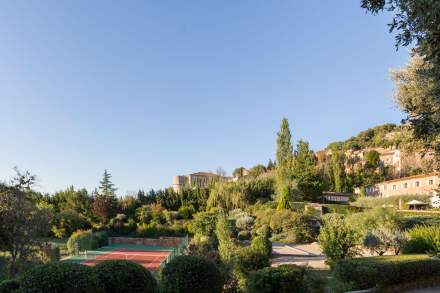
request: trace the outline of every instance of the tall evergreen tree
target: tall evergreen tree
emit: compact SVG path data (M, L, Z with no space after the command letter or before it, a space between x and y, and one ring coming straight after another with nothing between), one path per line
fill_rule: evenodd
M115 196L115 192L117 189L111 181L111 175L106 168L103 175L103 179L100 182L100 188L99 186L100 194L100 195L107 196Z
M309 143L304 141L300 140L297 145L295 153L293 168L294 177L297 181L298 187L302 194L304 199L307 200L316 201L321 196L322 190L322 184L316 164L316 158L314 152L309 149Z
M289 178L292 174L293 152L293 148L291 140L292 139L288 121L287 118L283 118L281 125L280 130L277 134L277 147L276 158L277 166L276 164L277 175L279 178L285 180Z
M288 121L286 118L283 118L281 125L280 130L277 135L276 169L277 177L276 181L277 189L277 193L279 197L279 201L278 206L279 209L288 208L289 204L291 180L293 179L292 164L293 166L293 149L291 139L291 134Z
M341 151L334 149L332 152L331 160L332 162L332 167L334 183L334 188L336 192L343 192L345 187L345 178L344 155Z

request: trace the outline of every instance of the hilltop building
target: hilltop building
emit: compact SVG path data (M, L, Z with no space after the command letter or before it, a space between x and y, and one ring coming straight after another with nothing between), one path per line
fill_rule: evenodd
M222 176L209 172L198 172L187 175L183 175L173 176L173 190L177 193L184 187L196 187L205 188L211 183L215 181L230 181L233 179L230 177L226 177Z
M365 195L370 196L386 197L398 195L437 195L439 192L440 176L440 172L435 172L431 173L412 176L386 181L365 187ZM358 187L355 191L355 193L360 193L360 189Z

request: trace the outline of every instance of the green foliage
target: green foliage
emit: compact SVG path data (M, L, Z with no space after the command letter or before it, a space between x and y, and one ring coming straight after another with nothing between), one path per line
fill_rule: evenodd
M94 292L96 293L105 292L103 284L99 280L93 269L90 267L78 264L64 263L53 263L49 264L38 266L24 273L20 279L20 292L39 293L55 292L74 293L85 293Z
M225 263L229 263L231 260L234 253L236 249L236 246L232 239L232 228L229 221L222 212L218 217L215 230L215 235L217 236L218 244L218 249L220 256L221 260Z
M267 171L266 167L263 165L259 164L249 169L249 173L248 176L255 178L263 174Z
M48 242L46 242L41 245L40 250L40 258L43 263L47 263L59 261L60 259L60 248L56 244Z
M100 193L98 193L102 196L110 197L114 197L115 196L115 192L117 189L111 181L111 174L105 169L102 180L100 182L100 188L99 186Z
M158 285L156 280L150 272L140 265L133 262L120 260L116 260L112 261L105 261L97 264L94 269L97 276L103 285L106 293L117 293L121 292L132 293L158 293L159 291Z
M240 241L250 240L252 236L250 231L242 230L244 231L239 231L238 236L237 234L237 239Z
M84 216L74 210L64 210L56 215L54 223L52 226L52 231L56 237L61 238L69 237L74 231L79 230L90 228L90 223L86 220Z
M108 223L109 220L115 216L116 216L118 210L116 198L113 196L103 195L99 195L93 200L92 207L92 211L93 215L100 223L104 224Z
M378 197L361 197L357 198L355 202L350 204L354 206L371 208L384 206L398 208L399 206L399 201L402 200L403 208L407 207L406 203L413 199L428 203L431 196L429 195L399 195L401 196Z
M377 253L378 255L382 255L389 250L393 249L395 255L398 255L402 248L406 243L407 239L406 235L400 230L396 229L393 230L381 227L367 233L363 239L363 243L364 247L368 248L372 253Z
M32 197L32 193L28 187L7 187L0 184L0 250L7 251L10 256L9 266L10 270L9 274L13 277L17 272L19 263L25 261L35 253L35 248L39 243L38 238L46 235L50 230L49 221L53 212L48 205L43 203L40 205L35 203L35 201Z
M411 123L415 130L417 136L425 136L437 135L440 131L440 116L438 111L440 103L440 9L440 3L435 0L427 0L423 1L415 0L391 0L387 1L367 0L361 0L361 6L367 10L375 14L383 10L395 12L393 20L389 25L391 31L397 32L396 39L396 46L411 46L415 45L413 52L422 57L421 63L429 67L417 72L421 81L419 85L413 85L411 78L406 77L401 80L403 85L408 85L409 91L408 99L398 90L398 101L401 105L404 111L408 113L407 120ZM403 104L399 99L403 95L405 97ZM413 91L418 88L420 91Z
M182 206L192 206L195 210L196 211L201 211L205 209L206 208L206 204L209 196L209 188L190 187L192 188L183 188L179 193L180 202Z
M89 195L86 189L75 190L74 186L70 186L64 190L56 192L51 198L50 202L54 204L55 208L60 211L71 210L69 211L74 211L86 217L90 216L91 213L90 208L92 199Z
M108 244L107 242L108 240L106 232L98 232L94 233L90 230L78 230L71 235L67 242L67 248L70 254L78 253L79 251L92 250L96 249L100 247Z
M291 210L278 210L273 212L267 220L269 221L269 226L271 229L274 241L286 242L291 243L307 243L313 241L313 234L311 229L307 224L308 216L304 215L303 213L290 211Z
M216 227L218 212L214 211L209 211L211 212L200 212L194 215L194 218L191 224L190 228L190 232L194 234L198 234L209 237L212 236Z
M282 266L264 268L252 274L251 275L248 284L248 293L288 293L295 292L310 293L321 292L322 288L319 288L320 282L313 279L313 278L306 268L294 265L280 265Z
M151 222L162 224L165 223L165 218L163 212L164 210L161 205L157 204L150 204L148 205L144 205L138 208L136 211L137 218L140 223L147 224Z
M269 256L259 251L255 250L251 247L245 247L238 249L233 259L234 268L234 272L241 278L245 278L250 272L259 270L265 267L269 267L270 263Z
M416 280L421 281L426 278L440 275L440 260L424 255L400 255L398 256L385 256L375 257L357 258L342 260L336 263L333 270L336 278L347 284L351 284L353 290L366 289L376 287L382 289L391 285L400 284Z
M283 118L281 124L279 132L277 134L277 145L276 158L277 166L276 164L277 176L277 181L284 181L290 179L292 175L293 153L292 138L289 126L288 120L285 118Z
M427 253L440 254L440 225L426 226L428 225L418 225L408 231L408 234L410 239L404 249L404 253Z
M195 210L193 206L191 205L187 206L181 206L178 211L180 217L184 219L188 219L192 218L192 216L195 212Z
M324 254L326 255L326 261L331 264L338 260L353 257L359 254L357 247L360 241L360 236L356 229L346 221L345 217L338 214L328 214L323 217L323 227L322 227L318 238Z
M346 178L344 162L345 162L345 158L344 154L340 151L336 149L332 150L331 162L334 184L334 191L339 192L349 192L348 188L345 181Z
M237 209L230 212L229 217L235 220L235 226L240 230L250 230L252 227L254 223L254 217L252 217L249 213L245 212L240 209Z
M350 225L356 229L362 238L369 232L376 229L381 228L392 230L398 230L400 227L400 217L398 213L393 209L389 208L376 208L359 213L353 213L347 216L347 220Z
M348 214L355 213L363 211L363 208L355 206L348 205L342 204L324 204L322 205L323 209L323 212L324 214L329 213L335 213L347 215Z
M322 191L322 181L319 175L318 170L316 166L316 158L314 153L309 148L309 143L301 140L297 143L297 148L295 152L293 167L294 178L296 179L298 188L301 193L304 200L309 201L316 201L320 198Z
M219 207L227 210L231 210L239 208L244 208L262 198L269 199L274 192L274 182L273 178L269 176L265 176L250 180L240 180L236 182L216 182L211 188L209 197L207 203L207 208Z
M165 266L161 273L161 293L173 293L177 292L182 293L221 293L224 281L220 272L216 266L211 262L202 257L190 256L179 256L175 258Z
M14 279L15 280L5 280L2 282L0 282L0 293L19 293L20 285L19 281Z
M257 235L252 238L251 247L253 250L262 254L266 255L270 257L272 253L272 244L271 242L266 235Z

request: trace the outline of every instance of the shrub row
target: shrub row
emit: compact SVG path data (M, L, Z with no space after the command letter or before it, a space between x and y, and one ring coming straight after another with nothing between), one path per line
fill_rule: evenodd
M345 283L351 283L353 289L366 289L375 287L382 288L396 284L404 283L414 280L420 280L437 276L440 276L440 260L426 255L401 255L397 256L387 256L347 259L338 261L333 268L336 278Z
M59 262L38 266L24 273L19 279L4 281L0 284L0 293L12 292L29 293L61 292L70 293L94 292L95 293L109 293L124 292L133 293L137 292L144 293L158 293L158 286L155 279L150 272L143 267L135 263L127 261L105 261L92 268L81 264L63 263Z

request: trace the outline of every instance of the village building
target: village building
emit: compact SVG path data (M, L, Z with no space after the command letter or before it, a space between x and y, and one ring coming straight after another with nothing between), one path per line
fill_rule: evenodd
M400 195L429 195L434 196L439 193L440 173L436 172L432 173L417 175L386 181L365 187L365 195L370 196L386 197ZM360 189L358 187L354 192L360 194Z
M232 179L231 177L227 177L221 176L217 174L209 172L197 172L187 175L183 175L173 176L172 183L173 181L173 189L177 194L184 187L195 187L204 188L213 182L218 181L231 181Z

